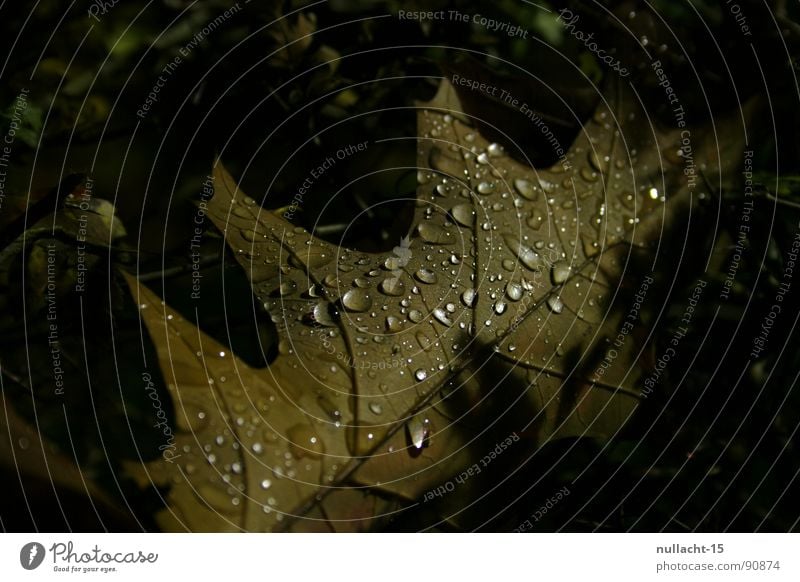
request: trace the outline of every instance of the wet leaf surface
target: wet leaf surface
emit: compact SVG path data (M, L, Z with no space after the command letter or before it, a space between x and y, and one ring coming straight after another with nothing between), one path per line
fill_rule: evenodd
M717 134L707 128L692 128L690 142L682 142L681 130L664 131L648 118L629 86L613 86L572 144L552 143L560 161L545 170L520 163L499 144L488 142L461 108L453 87L445 80L434 100L418 108L417 208L411 231L390 253L368 253L327 243L264 208L243 192L219 161L214 167L215 193L207 211L252 283L254 311L266 310L279 331L278 356L266 369L253 369L169 308L153 292L129 277L129 283L153 342L176 409L176 457L129 469L143 487L151 483L168 488L166 509L158 516L161 528L178 531L361 530L370 527L478 461L505 439L520 461L550 441L570 437L611 438L635 412L640 398L641 377L650 365L647 337L627 336L642 307L632 297L651 276L650 265L664 250L658 245L668 227L679 229L699 192L740 161L741 136L734 121ZM474 478L459 491L461 507L482 481ZM467 517L452 512L441 516L456 526ZM531 118L531 131L546 131L546 126Z

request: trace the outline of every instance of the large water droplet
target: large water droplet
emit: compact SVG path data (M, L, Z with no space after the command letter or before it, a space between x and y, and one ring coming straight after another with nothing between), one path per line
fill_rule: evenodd
M495 184L488 182L480 182L477 187L477 192L484 195L492 193L495 189Z
M242 236L246 241L250 242L254 242L265 239L266 235L262 233L257 233L254 231L249 229L245 229L241 231Z
M580 172L580 174L584 181L591 183L595 182L600 178L600 174L587 167L583 167Z
M303 424L292 426L287 432L287 437L290 442L289 446L291 454L298 459L303 457L318 458L324 453L324 445L311 426Z
M531 270L536 270L540 264L540 260L538 254L532 249L520 242L517 238L512 235L505 235L504 240L506 244L511 251L519 260L524 266Z
M451 235L446 229L438 225L428 222L424 222L418 225L417 231L420 237L425 241L432 244L445 244L451 242Z
M446 326L452 326L452 320L448 316L447 312L443 309L437 307L432 313L435 319L441 323Z
M321 302L316 304L313 310L313 320L320 325L328 327L333 327L337 325L332 315L331 304L327 302Z
M415 309L411 309L408 314L408 319L414 323L420 323L424 318L424 314L420 311Z
M402 322L398 318L393 316L386 317L386 326L387 330L394 333L399 332L402 328Z
M588 154L588 160L591 166L598 172L605 173L607 170L610 159L605 155L602 160L596 150L597 149L592 149Z
M519 301L523 295L523 291L522 287L517 283L511 282L506 285L506 294L509 299L513 301Z
M384 294L391 296L400 296L405 294L405 286L403 282L400 278L388 277L382 281L379 287Z
M539 185L544 192L548 193L553 192L556 188L556 184L545 179L539 177ZM553 167L559 167L557 165Z
M297 285L294 281L289 280L283 281L280 285L278 290L278 294L283 297L293 294L297 289Z
M407 435L411 444L412 444L415 449L420 450L428 445L429 438L431 435L431 428L429 420L416 415L408 421L406 425Z
M432 343L430 339L427 335L420 331L415 334L417 341L422 349L426 351L429 351L432 345Z
M571 270L570 265L563 261L559 261L553 265L551 275L553 283L557 285L564 283L569 277Z
M503 148L500 144L496 143L490 143L487 149L487 152L490 157L499 157L503 156L505 152Z
M370 295L362 289L350 289L342 298L342 304L348 311L355 312L362 312L366 311L371 307L372 303Z
M552 312L556 314L560 314L563 310L564 305L562 301L558 295L552 295L548 297L546 302L549 308Z
M415 276L420 282L428 284L435 284L438 280L437 276L435 272L428 269L423 268L418 270L415 274Z
M472 307L477 296L477 290L473 288L468 288L462 293L461 298L464 305L468 307Z
M533 201L537 200L538 196L538 191L530 181L522 179L516 179L514 182L514 186L517 192L524 198Z
M232 513L238 511L235 504L231 501L235 498L229 494L226 489L211 483L205 483L197 486L197 494L201 499L215 510L226 513Z
M471 228L474 224L475 220L475 211L471 204L458 204L451 209L451 214L455 221L462 226Z

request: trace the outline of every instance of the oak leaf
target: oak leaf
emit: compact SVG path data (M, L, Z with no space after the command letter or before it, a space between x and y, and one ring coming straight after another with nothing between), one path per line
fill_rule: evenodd
M477 462L499 442L509 439L521 459L553 439L578 436L608 439L632 416L640 399L646 337L630 298L651 276L646 266L659 252L662 233L682 221L699 192L740 161L741 139L733 123L725 136L707 128L663 129L650 120L631 89L621 85L610 92L570 146L551 142L561 159L552 167L540 170L518 163L497 143L487 143L461 108L456 91L445 80L433 102L420 105L418 116L418 201L410 239L389 253L368 253L329 244L267 210L243 193L219 161L214 167L215 193L207 211L252 283L257 310L264 308L279 329L279 355L265 370L254 369L164 305L154 293L130 279L176 408L178 458L131 469L144 485L150 481L170 487L160 525L170 531L364 530ZM549 131L543 120L521 114L531 131ZM458 524L457 511L445 517Z

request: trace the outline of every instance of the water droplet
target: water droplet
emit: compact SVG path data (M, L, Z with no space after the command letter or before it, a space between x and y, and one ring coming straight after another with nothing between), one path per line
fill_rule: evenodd
M554 263L552 268L551 275L553 283L557 285L564 283L569 277L571 270L570 265L562 261Z
M387 330L394 333L399 332L402 328L402 322L398 318L393 316L386 317L386 326Z
M283 297L289 295L293 293L297 290L297 284L293 281L289 280L281 283L278 290L278 294Z
M400 278L388 277L382 281L379 287L384 294L391 296L400 296L405 294L405 286L403 282Z
M267 479L263 479L260 484L260 485L263 490L267 490L271 487L272 483L271 480Z
M592 149L588 154L588 160L591 166L598 172L605 173L607 170L610 159L606 155L601 161L600 157L595 149Z
M261 234L249 229L246 229L241 231L242 236L246 241L251 242L255 242L266 238L266 234Z
M523 295L523 291L522 287L517 283L511 282L506 285L506 294L509 299L513 301L519 301Z
M336 322L333 316L332 305L327 302L321 302L316 304L313 310L313 320L319 325L327 327L336 327Z
M547 193L553 192L556 188L556 184L542 178L539 178L538 182L543 191ZM553 167L558 167L557 165Z
M371 412L376 415L381 415L382 413L382 406L378 403L373 401L369 403L368 407Z
M406 424L407 435L412 445L418 450L420 450L428 445L431 434L431 424L429 420L416 416L409 420Z
M290 442L289 446L291 454L297 459L305 457L318 458L324 453L324 447L322 443L311 426L304 424L298 424L290 428L287 432L287 437Z
M551 311L556 314L560 314L563 310L564 305L562 301L558 295L552 295L548 297L546 302Z
M421 382L427 379L427 371L423 369L417 369L414 374L417 381Z
M591 183L595 182L599 179L600 175L598 173L587 167L583 167L580 171L581 178L587 182Z
M500 144L496 143L490 143L487 149L487 152L490 157L499 157L503 156L505 152L503 148Z
M462 226L467 227L473 227L475 220L475 212L471 204L458 204L451 209L450 213L455 221Z
M342 298L342 304L348 311L355 312L365 312L371 307L372 303L370 295L362 289L350 289Z
M515 237L511 235L505 235L504 240L506 244L511 251L519 260L524 266L531 270L536 270L540 264L540 260L538 255L534 250L523 244Z
M435 319L441 323L446 326L451 326L453 322L448 316L447 312L440 308L435 308L432 313Z
M528 180L520 179L516 179L514 182L514 186L517 192L524 198L533 201L537 200L538 196L538 192L536 188Z
M429 351L432 345L431 340L422 332L417 332L415 335L418 343L423 350Z
M435 284L438 279L436 273L428 269L423 268L418 270L415 274L415 276L420 282L428 284Z
M488 182L480 182L477 187L477 192L484 195L492 193L495 189L495 184Z
M176 412L176 420L178 428L183 431L194 433L198 432L204 428L208 422L208 416L204 408L184 400L182 408L182 413Z
M472 307L477 296L477 290L473 288L468 288L462 293L461 298L464 305L471 308Z
M423 313L420 311L415 309L411 309L408 314L408 319L414 323L418 323L422 321L424 317Z
M501 301L497 301L494 308L495 313L499 315L505 312L507 307L506 303L505 303Z
M237 511L236 507L232 502L233 497L226 490L215 484L202 484L197 487L197 494L201 499L215 510L222 512L229 513Z
M484 152L484 153L479 154L477 158L477 163L482 165L486 165L489 164L489 158L488 154Z
M444 228L438 225L428 222L424 222L418 225L417 230L420 237L425 241L432 244L446 244L450 242L451 236L449 232Z

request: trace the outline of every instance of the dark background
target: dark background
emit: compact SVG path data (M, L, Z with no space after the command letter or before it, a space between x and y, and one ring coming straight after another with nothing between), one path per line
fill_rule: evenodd
M144 281L166 281L158 290L177 309L190 313L187 245L195 203L214 158L219 154L247 192L269 209L286 208L311 167L346 142L415 135L415 102L432 98L441 77L455 73L502 82L553 118L560 141L568 145L588 118L610 73L552 17L522 0L405 2L358 0L319 2L251 2L208 34L170 76L144 120L136 115L163 69L202 28L231 6L226 1L118 3L95 21L87 16L88 2L65 13L64 3L44 0L32 13L22 6L3 7L1 14L0 126L5 135L20 89L29 89L29 103L15 141L0 214L0 241L4 248L0 286L0 361L5 401L80 468L97 489L96 505L113 529L150 529L157 500L119 477L126 461L157 453L138 373L142 351L154 359L153 346L139 346L139 318L117 272L138 270ZM731 296L724 305L702 301L693 326L667 376L618 439L609 444L587 441L550 444L515 480L481 503L471 522L493 531L510 531L568 482L572 493L534 526L534 531L786 531L798 528L798 357L796 321L800 297L795 280L765 352L745 368L752 342L773 299L800 219L800 126L796 75L800 29L797 3L738 1L753 35L745 38L724 2L664 0L648 3L629 0L567 4L628 67L644 103L667 125L671 114L639 44L645 42L668 69L693 124L721 117L752 97L768 104L748 130L757 184L752 228ZM52 396L49 358L35 274L43 265L29 258L33 245L13 247L25 230L63 205L66 193L80 191L88 174L94 179L94 195L112 201L129 235L111 248L94 248L89 296L82 298L92 315L82 322L79 299L61 284L59 322L68 386L64 400ZM352 178L385 167L415 164L415 147L373 144L365 155L337 165L319 181L292 220L334 242L365 250L390 249L410 225L414 204L392 201L415 195L414 173L381 172L339 192ZM657 330L656 352L671 338L709 250L717 258L708 293L718 296L740 224L742 189L708 190L690 244L701 251L675 268L676 285ZM220 268L221 238L212 230L203 239L205 289L201 326L253 365L267 365L255 338L275 347L269 318L254 322L245 302L230 299L251 291L243 272ZM1 459L0 527L7 531L97 529L86 495L63 490L58 503L48 480L27 471L21 457L11 462L7 449ZM466 23L398 21L397 10L455 10L519 24L531 33L525 40ZM540 168L552 164L549 148L528 131L515 131L501 102L481 101L464 105L506 128ZM419 530L438 518L417 509L381 526L385 530ZM528 69L565 101L518 73ZM510 508L505 503L536 480L540 482ZM153 379L168 404L162 378ZM713 340L702 341L713 320ZM0 447L20 447L4 436ZM65 282L75 265L63 264ZM28 240L50 238L33 230Z

